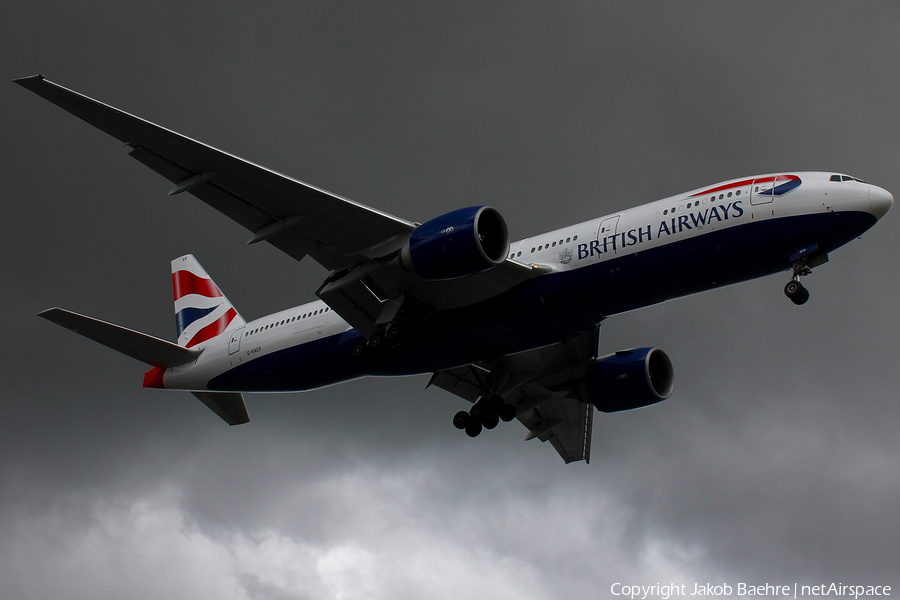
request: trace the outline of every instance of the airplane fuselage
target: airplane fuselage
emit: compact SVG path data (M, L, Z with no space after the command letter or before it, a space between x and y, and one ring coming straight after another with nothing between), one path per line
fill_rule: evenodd
M821 257L864 233L889 210L893 197L882 188L829 172L798 172L757 176L723 182L511 243L508 258L527 264L541 265L548 272L474 305L432 313L404 332L404 345L380 355L378 361L354 359L352 350L365 339L321 300L262 317L196 347L205 350L195 362L150 374L144 385L174 389L225 391L296 391L312 389L360 377L428 373L544 346L573 337L612 315L694 293L787 270L810 257Z

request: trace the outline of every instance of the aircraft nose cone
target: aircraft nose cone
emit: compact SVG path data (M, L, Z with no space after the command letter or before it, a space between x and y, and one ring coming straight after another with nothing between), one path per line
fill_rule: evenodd
M891 193L884 189L873 185L869 185L869 198L871 210L875 217L879 220L891 209L894 199Z

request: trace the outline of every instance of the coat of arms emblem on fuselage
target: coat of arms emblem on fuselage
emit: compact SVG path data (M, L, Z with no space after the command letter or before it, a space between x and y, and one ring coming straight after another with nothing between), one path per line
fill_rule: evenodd
M566 248L559 253L559 261L563 264L567 264L571 262L574 256L573 252L570 248Z

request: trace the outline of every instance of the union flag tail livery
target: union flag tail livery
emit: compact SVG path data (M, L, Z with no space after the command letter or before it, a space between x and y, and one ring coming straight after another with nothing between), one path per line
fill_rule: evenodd
M190 348L246 323L191 253L171 261L177 338L178 345Z
M798 307L810 299L800 280L828 262L830 254L861 235L887 214L895 199L888 191L846 174L831 172L774 172L720 182L512 242L505 221L496 209L482 205L461 208L420 223L396 217L230 155L52 83L37 75L16 82L128 145L132 157L174 183L169 195L190 193L250 231L249 244L266 242L297 261L313 259L329 272L310 302L245 322L191 254L172 261L177 344L59 308L41 312L42 317L154 367L144 379L145 387L190 391L231 426L250 420L241 393L306 391L363 377L432 374L429 383L472 404L454 416L453 424L471 437L516 419L528 430L526 438L549 442L565 462L589 461L594 408L606 414L649 406L671 396L675 371L665 351L651 347L632 348L601 356L598 325L608 317L675 298L782 272L787 279L783 293Z

